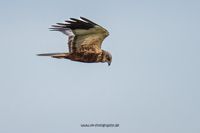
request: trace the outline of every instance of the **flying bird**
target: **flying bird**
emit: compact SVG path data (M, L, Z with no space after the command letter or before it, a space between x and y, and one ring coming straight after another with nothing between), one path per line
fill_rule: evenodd
M106 29L99 25L86 18L82 17L79 18L81 19L71 18L69 19L71 20L67 20L63 23L57 23L50 28L48 28L52 31L58 31L63 33L68 36L68 46L69 52L61 53L50 53L38 54L38 56L50 56L54 58L63 59L68 59L74 61L82 62L87 63L96 63L100 62L104 63L107 62L109 66L110 65L112 61L112 57L110 53L106 51L101 49L101 46L103 41L109 34L109 33Z

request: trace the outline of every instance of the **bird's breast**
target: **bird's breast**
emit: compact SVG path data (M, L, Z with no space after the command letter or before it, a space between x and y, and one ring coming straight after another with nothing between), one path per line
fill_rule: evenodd
M75 52L77 53L73 53L69 56L69 60L70 59L74 61L85 62L87 63L100 62L101 57L102 53L87 52Z

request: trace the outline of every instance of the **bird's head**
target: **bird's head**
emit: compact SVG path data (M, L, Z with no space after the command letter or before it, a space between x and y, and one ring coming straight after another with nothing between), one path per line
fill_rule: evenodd
M110 66L112 61L112 56L109 52L105 51L103 51L103 62L107 62L108 64L108 66Z

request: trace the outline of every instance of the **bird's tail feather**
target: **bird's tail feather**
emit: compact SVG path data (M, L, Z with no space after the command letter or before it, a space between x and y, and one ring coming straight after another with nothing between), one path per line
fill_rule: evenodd
M45 53L41 54L36 54L39 56L50 56L54 58L67 58L68 54L69 53Z

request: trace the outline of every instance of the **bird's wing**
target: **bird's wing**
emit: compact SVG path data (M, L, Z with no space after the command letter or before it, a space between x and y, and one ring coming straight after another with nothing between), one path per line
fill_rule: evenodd
M103 41L109 34L109 32L105 29L99 25L83 17L80 17L81 19L70 18L71 20L64 21L67 23L57 23L57 25L52 25L52 28L49 28L54 31L59 31L69 36L68 44L69 46L69 52L75 52L87 51L96 52L101 51L101 45Z

